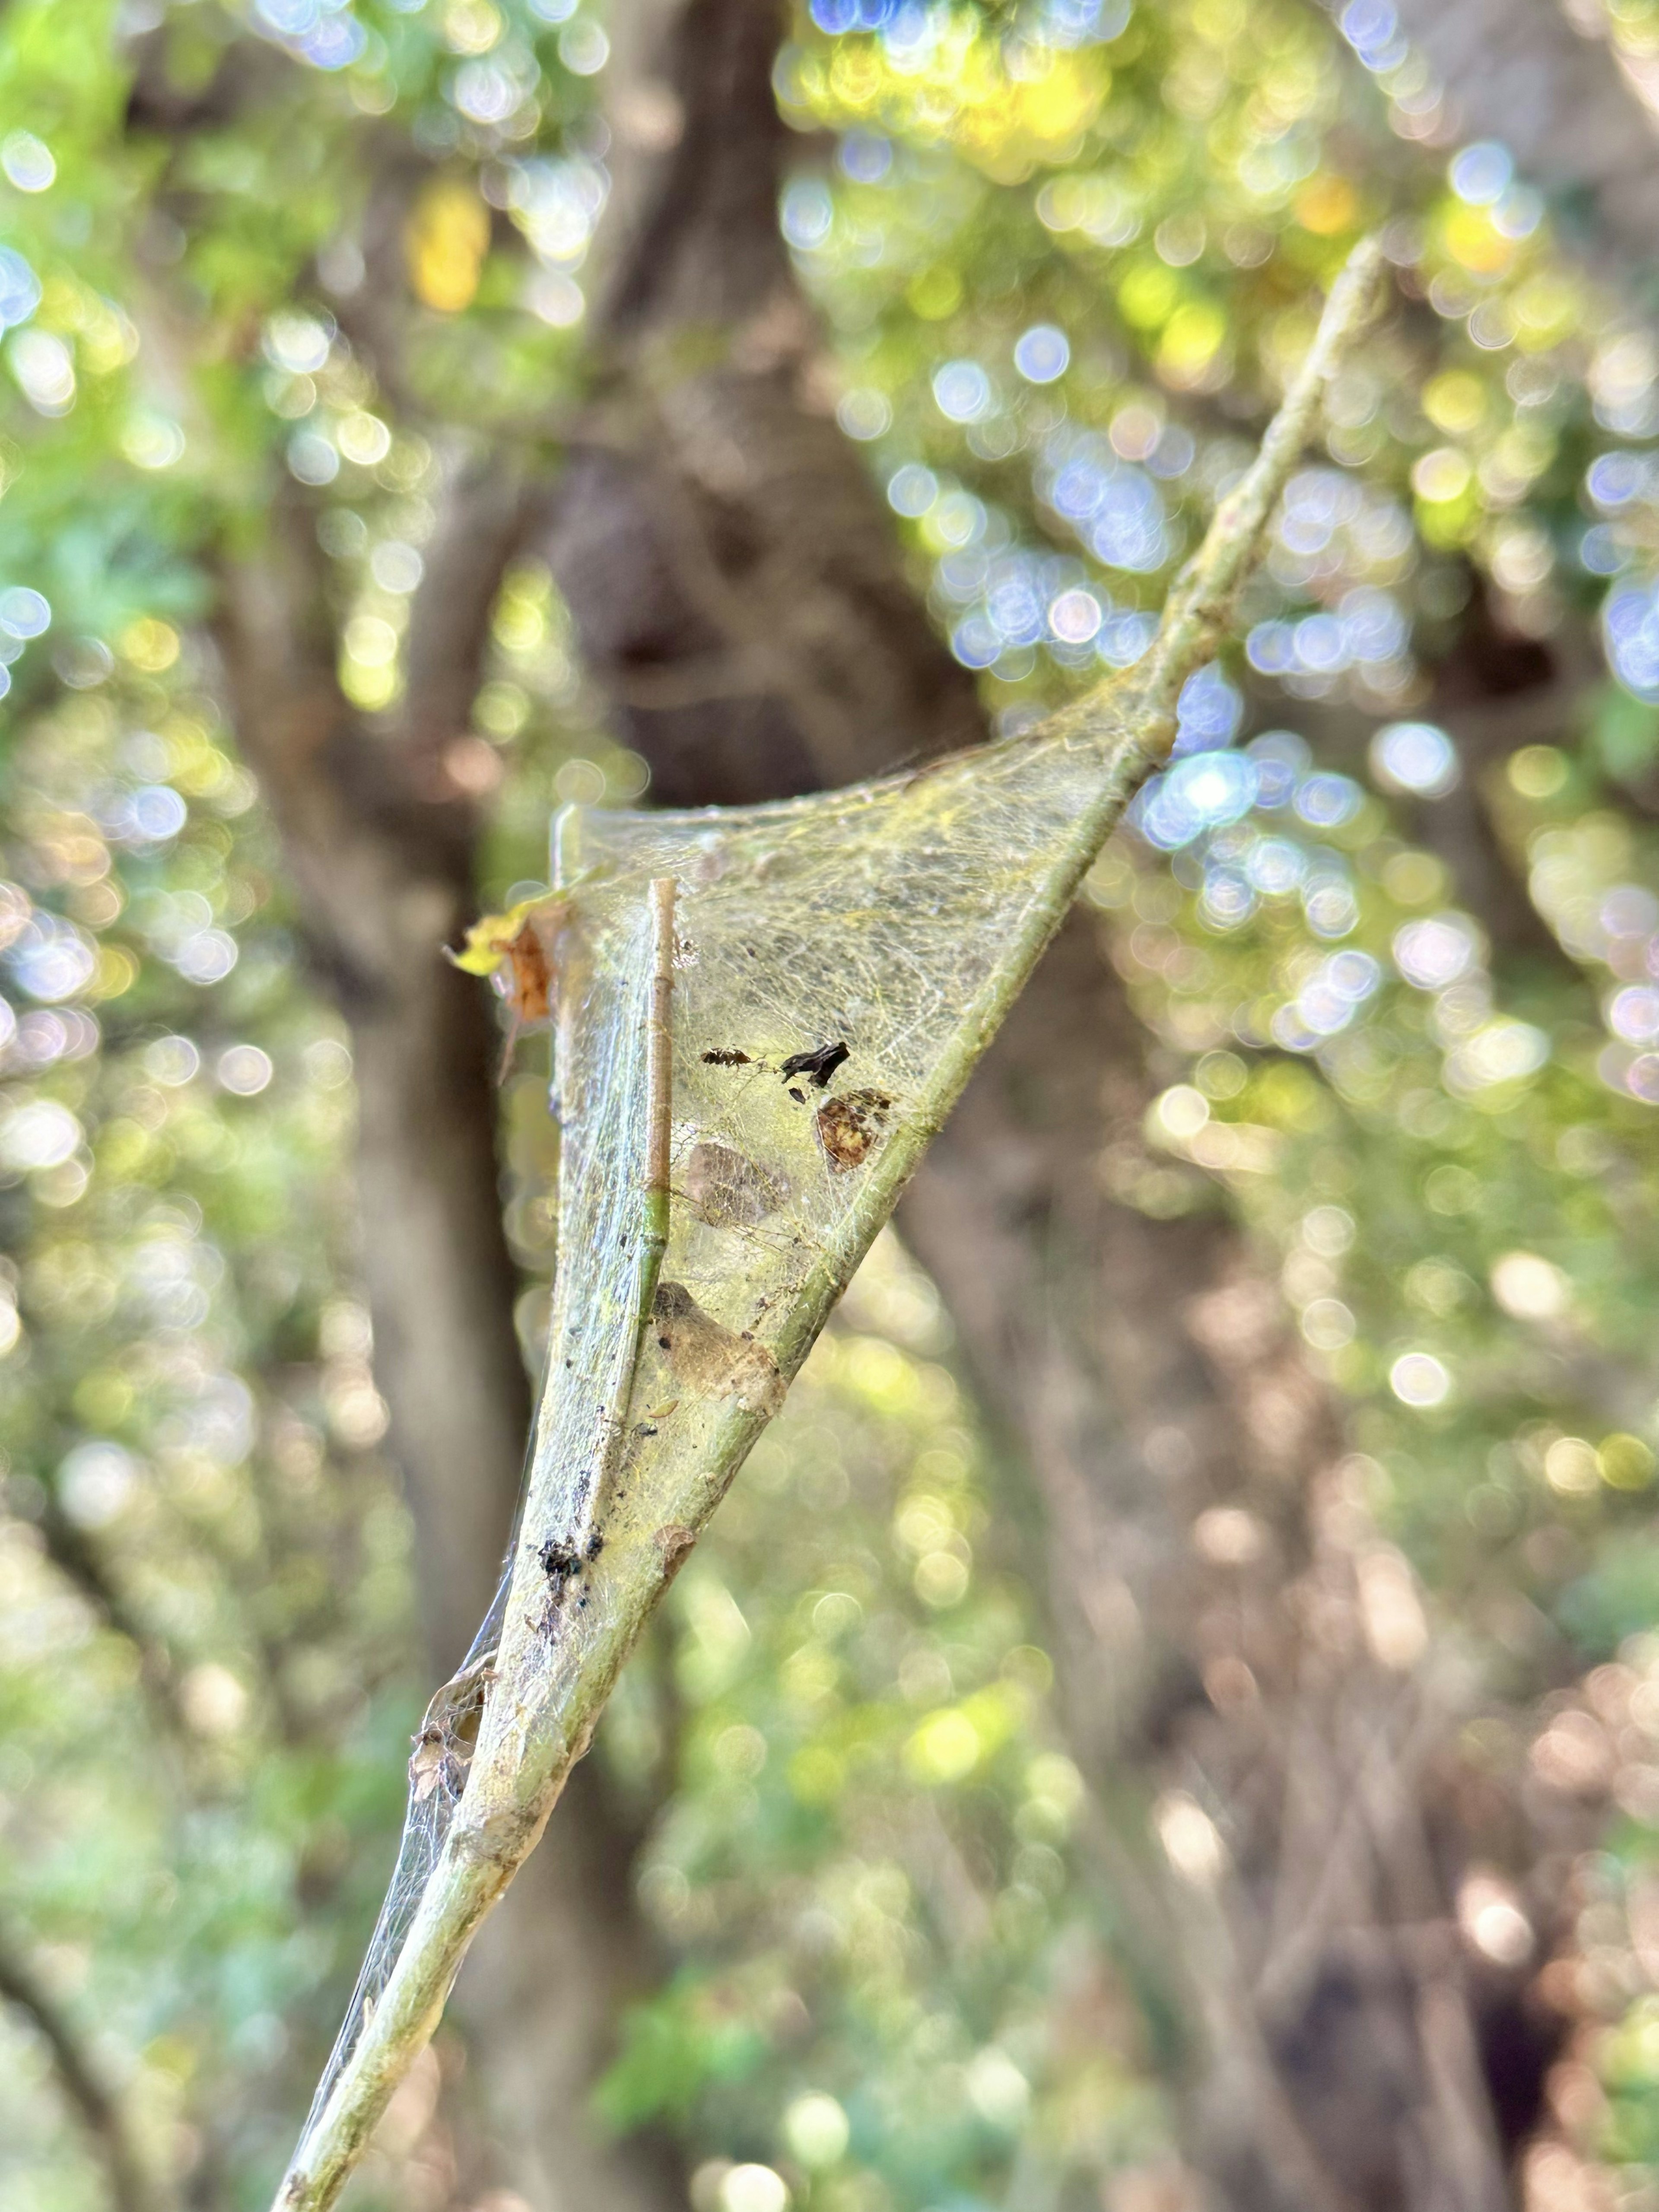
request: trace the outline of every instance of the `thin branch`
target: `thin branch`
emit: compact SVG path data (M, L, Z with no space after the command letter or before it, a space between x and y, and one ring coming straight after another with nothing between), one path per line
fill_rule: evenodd
M1192 1964L1194 1984L1200 1995L1222 2079L1241 2111L1249 2113L1290 2202L1302 2212L1363 2212L1340 2173L1333 2172L1297 2114L1248 1991L1246 1977L1219 1895L1195 1881L1187 1885L1190 1908L1177 1922L1176 1938Z
M1395 1808L1395 1817L1404 1820L1415 1807L1413 1787L1420 1766L1444 1731L1444 1717L1435 1703L1420 1703L1416 1685L1407 1682L1396 1693L1391 1707L1376 1717L1373 1738L1364 1746L1358 1768L1340 1776L1344 1801L1339 1815L1321 1836L1311 1882L1296 1890L1281 1881L1269 1947L1255 1978L1254 2002L1265 2018L1288 2014L1305 1992L1324 1945L1352 1905L1370 1856L1382 1847L1372 1817L1378 1803ZM1295 1783L1297 1763L1291 1761L1288 1778Z
M138 2150L125 2109L70 2015L50 1992L23 1949L9 1931L0 1932L0 1998L27 2017L48 2047L62 2090L80 2115L104 2167L115 2212L161 2212L172 2202L170 2192L164 2192Z
M1317 427L1329 384L1376 310L1385 264L1379 243L1368 238L1357 246L1333 288L1311 348L1267 429L1255 461L1218 507L1196 556L1175 582L1144 671L1138 672L1137 687L1147 714L1159 717L1164 753L1174 737L1176 700L1188 675L1212 657L1227 634L1239 589L1255 565L1266 528L1286 481Z
M653 925L653 965L647 1031L647 1149L637 1314L639 1332L643 1333L652 1312L669 1234L672 1062L672 1005L676 944L674 921L676 884L672 877L653 880L650 890Z
M752 575L738 585L727 578L691 487L672 465L653 470L651 487L658 532L669 557L674 579L689 604L724 643L710 659L725 659L733 672L746 671L752 689L775 690L819 757L835 759L839 738L838 718L833 707L826 708L817 688L806 679L800 653L788 650L772 627L774 600ZM671 452L674 441L666 424L662 426L656 442Z
M633 1461L625 1513L619 1505L588 1584L584 1626L550 1655L538 1640L546 1579L532 1546L520 1547L507 1603L501 1651L463 1800L389 1978L319 2118L303 2139L276 2201L282 2212L326 2212L355 2166L393 2090L435 2028L469 1942L538 1838L571 1766L583 1753L618 1671L858 1266L1073 902L1084 878L1137 786L1167 753L1179 686L1210 654L1273 505L1317 417L1326 386L1370 315L1380 257L1365 246L1334 289L1313 346L1251 470L1216 514L1197 557L1179 583L1145 677L1109 685L1047 726L1048 745L1097 764L1094 793L1042 857L1040 879L902 1120L895 1126L802 1282L771 1348L778 1388L738 1392L711 1405L684 1465L663 1452L654 1492L649 1459ZM535 1468L525 1512L529 1528L558 1495L564 1470ZM672 908L656 901L656 980L672 957ZM1013 749L1004 744L981 757L1007 768ZM974 756L959 769L964 798L971 793ZM1017 740L1023 757L1045 738Z
M64 1514L55 1500L50 1498L39 1525L52 1564L94 1607L107 1626L131 1644L138 1658L140 1680L164 1735L169 1740L186 1739L189 1733L178 1704L176 1671L167 1644L144 1624L112 1580L100 1550Z
M606 678L606 690L623 707L660 713L749 698L765 685L772 672L769 661L747 646L706 653L660 669L624 665Z
M521 544L530 507L529 486L523 469L511 456L487 453L457 465L441 498L439 525L425 550L425 573L412 601L406 650L405 702L397 718L404 743L429 751L464 732L489 646L489 616L505 571Z

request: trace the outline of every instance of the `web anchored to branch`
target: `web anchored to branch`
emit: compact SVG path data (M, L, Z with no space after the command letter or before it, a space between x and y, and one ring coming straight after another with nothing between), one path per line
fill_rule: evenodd
M404 1848L363 1978L277 2204L313 2212L332 2202L395 2084L435 2026L469 1939L538 1837L622 1664L1062 917L1091 862L1138 784L1167 755L1180 684L1214 652L1274 501L1316 420L1326 386L1369 313L1381 261L1366 246L1337 283L1311 352L1251 469L1220 508L1141 668L1036 732L878 785L757 810L670 815L564 813L556 828L555 894L538 924L558 971L555 1106L562 1124L558 1271L544 1377L520 1518L500 1592L462 1672L434 1698L416 1747Z

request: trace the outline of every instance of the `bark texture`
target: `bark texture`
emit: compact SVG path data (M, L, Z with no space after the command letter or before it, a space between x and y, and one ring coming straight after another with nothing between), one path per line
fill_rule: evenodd
M1131 1142L1150 1090L1141 1036L1094 923L1079 915L1063 933L906 1200L904 1229L945 1294L988 1405L1029 1465L1042 1505L1066 1719L1100 1804L1099 1840L1149 1968L1190 2027L1184 2080L1192 2159L1237 2212L1495 2212L1510 2202L1506 2144L1536 2104L1538 2055L1512 2034L1502 2067L1488 2068L1481 2039L1515 1992L1474 1986L1449 1905L1467 1840L1426 1777L1448 1735L1405 1567L1374 1540L1345 1477L1334 1409L1299 1361L1277 1304L1219 1205L1170 1223L1114 1198L1100 1164L1110 1134ZM671 87L683 127L615 252L606 428L537 527L624 737L649 759L663 804L747 801L846 781L984 734L969 680L943 650L902 574L880 501L827 418L816 332L775 230L780 133L769 84L776 20L745 0L689 0L661 62L636 64ZM1190 1804L1185 1877L1146 1847L1146 1806Z

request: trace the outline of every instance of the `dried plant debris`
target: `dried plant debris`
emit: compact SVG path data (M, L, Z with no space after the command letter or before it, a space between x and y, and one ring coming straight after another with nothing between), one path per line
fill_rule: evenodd
M659 1285L653 1311L652 1337L684 1390L701 1397L734 1397L744 1410L772 1414L781 1403L786 1386L770 1352L750 1336L729 1330L699 1307L684 1285L665 1280Z
M781 1064L779 1073L785 1080L796 1076L806 1076L821 1090L825 1089L836 1073L850 1057L850 1048L843 1039L789 1056Z
M422 1803L441 1788L450 1800L459 1796L465 1778L477 1736L478 1719L486 1686L495 1679L493 1651L440 1687L428 1705L408 1769L413 1802Z
M556 1538L550 1538L536 1547L537 1559L555 1593L562 1593L567 1583L580 1577L585 1565L597 1559L604 1549L605 1537L596 1530L590 1534L584 1548Z
M729 1146L706 1139L694 1146L685 1164L683 1188L687 1203L701 1221L714 1228L752 1227L777 1210L789 1194L787 1183Z
M672 1583L694 1547L696 1540L696 1532L687 1525L672 1522L659 1528L654 1533L653 1542L664 1562L663 1585Z
M814 1119L818 1138L829 1166L836 1172L847 1172L864 1165L885 1127L894 1103L887 1094L873 1089L864 1089L830 1098L818 1110Z

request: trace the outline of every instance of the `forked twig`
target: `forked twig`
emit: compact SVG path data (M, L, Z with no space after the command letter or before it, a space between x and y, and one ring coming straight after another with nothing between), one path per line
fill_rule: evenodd
M326 2212L352 2169L391 2094L435 2027L468 1942L538 1838L573 1762L581 1753L620 1667L778 1401L777 1392L725 1399L698 1430L695 1458L659 1526L637 1524L619 1515L593 1571L582 1628L550 1659L546 1645L503 1641L464 1797L376 2007L299 2149L277 2198L280 2212ZM1198 553L1177 581L1147 660L1016 744L1054 743L1098 762L1092 793L1045 850L1039 872L993 964L959 1011L944 1049L878 1151L784 1313L769 1349L779 1376L791 1378L1075 897L1084 878L1139 783L1169 756L1181 684L1215 652L1274 504L1317 419L1327 387L1370 315L1382 263L1376 247L1362 245L1334 288L1313 345L1249 470L1217 511ZM653 1305L668 1233L669 1005L674 956L674 887L653 882L651 1013L647 1026L647 1161L635 1321ZM639 1469L630 1478L629 1515L641 1512ZM587 1255L562 1253L561 1267L581 1267ZM1006 771L1010 749L988 753ZM508 1603L509 1637L522 1609ZM534 1575L533 1559L514 1574Z

